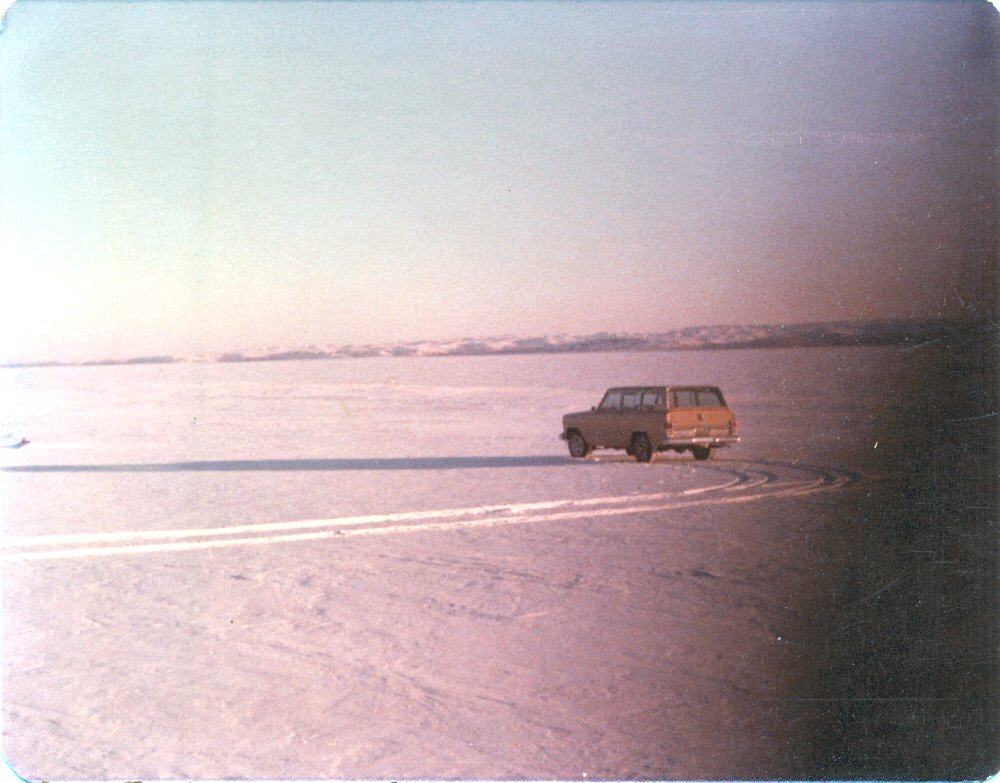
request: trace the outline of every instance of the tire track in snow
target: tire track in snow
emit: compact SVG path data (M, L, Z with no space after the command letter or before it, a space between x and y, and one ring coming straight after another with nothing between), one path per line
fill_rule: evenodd
M386 535L567 520L582 517L591 518L683 509L701 506L739 504L773 498L799 496L824 491L834 491L862 479L859 474L832 468L776 463L749 463L740 467L726 468L711 466L700 468L731 474L732 478L720 483L673 492L598 497L368 515L205 528L6 537L0 545L0 560L7 562L60 559L211 549L227 547L287 543L359 536ZM812 474L805 478L783 478L776 472L755 467L759 464Z

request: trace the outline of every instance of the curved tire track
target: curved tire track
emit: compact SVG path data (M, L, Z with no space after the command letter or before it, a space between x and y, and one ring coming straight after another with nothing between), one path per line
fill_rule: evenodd
M3 539L0 560L9 562L155 553L379 535L562 521L569 519L605 517L715 505L737 504L835 491L865 479L860 473L829 467L766 461L735 461L731 463L691 466L708 474L715 474L724 481L679 491L484 506L206 528L10 537Z

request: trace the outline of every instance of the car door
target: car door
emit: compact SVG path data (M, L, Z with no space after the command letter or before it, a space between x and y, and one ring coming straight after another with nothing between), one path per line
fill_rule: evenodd
M593 446L611 446L614 432L617 426L621 413L622 389L610 389L606 393L598 407L594 410L589 418L589 427L590 433L583 433L585 439Z
M646 432L654 446L661 444L665 438L666 410L665 394L663 387L643 388L640 400L638 425L636 431Z
M626 448L630 445L632 434L636 432L644 432L643 415L641 411L641 400L642 390L638 388L623 389L621 408L621 413L618 420L618 424L612 436L614 442L607 444L616 448Z

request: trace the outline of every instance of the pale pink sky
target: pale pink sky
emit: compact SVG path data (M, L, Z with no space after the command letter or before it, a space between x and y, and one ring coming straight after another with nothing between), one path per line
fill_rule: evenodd
M0 209L6 286L0 362L188 353L259 347L481 336L657 330L702 324L951 315L991 306L996 246L996 11L987 3L337 3L21 2L9 9L0 41Z

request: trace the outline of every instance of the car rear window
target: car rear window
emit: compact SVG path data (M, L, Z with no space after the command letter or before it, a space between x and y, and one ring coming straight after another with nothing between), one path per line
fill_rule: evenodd
M675 390L671 393L674 398L673 406L677 407L694 407L698 405L696 393L694 390Z
M720 395L717 390L713 389L699 390L697 394L698 400L698 405L704 407L721 407L723 404Z

